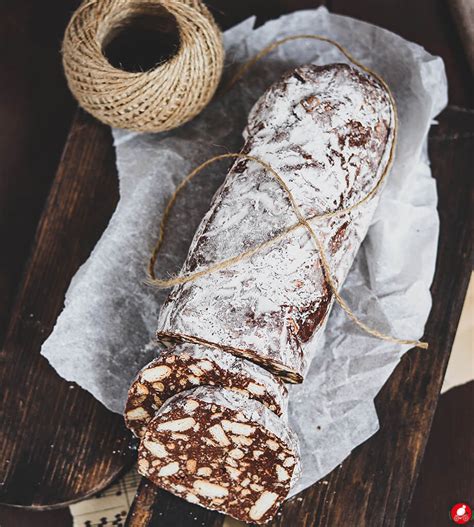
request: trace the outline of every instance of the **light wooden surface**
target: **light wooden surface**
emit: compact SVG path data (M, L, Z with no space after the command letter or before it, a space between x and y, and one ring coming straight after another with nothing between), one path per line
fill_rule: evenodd
M453 346L442 388L441 394L452 388L474 380L474 277L472 273L462 313Z

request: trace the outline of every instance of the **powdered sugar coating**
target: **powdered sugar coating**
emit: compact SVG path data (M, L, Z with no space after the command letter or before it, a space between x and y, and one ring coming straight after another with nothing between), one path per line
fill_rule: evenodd
M347 65L337 64L321 67L311 65L299 67L270 88L259 100L250 113L243 152L269 163L286 183L304 214L310 216L349 206L358 201L371 190L387 164L393 138L394 110L385 89L373 78ZM165 342L186 341L208 343L256 362L290 382L301 382L306 374L319 336L331 309L333 296L324 277L318 254L311 239L302 228L274 245L231 267L174 288L162 309L158 325L158 338ZM295 216L284 190L259 164L240 159L233 166L196 233L183 272L192 272L237 254L278 234L295 222ZM356 210L341 216L312 222L322 242L336 283L340 286L344 280L367 230L378 201L377 196Z

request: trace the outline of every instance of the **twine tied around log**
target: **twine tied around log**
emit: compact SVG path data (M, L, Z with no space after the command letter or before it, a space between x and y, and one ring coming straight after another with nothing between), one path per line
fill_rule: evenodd
M358 318L338 291L338 287L333 278L327 257L324 248L311 223L346 214L360 207L369 201L381 188L393 164L398 128L398 119L394 97L388 86L381 76L359 62L343 47L338 43L326 37L315 35L294 35L274 42L265 48L241 67L229 83L228 90L241 79L248 69L260 59L285 42L300 39L312 39L322 41L333 45L352 63L373 77L384 87L387 92L394 111L393 139L387 163L371 190L357 202L347 207L340 207L334 211L305 217L295 200L293 194L279 174L266 162L256 157L242 153L228 153L215 156L207 160L197 167L184 178L177 187L167 204L160 223L158 238L148 264L149 283L161 289L165 289L177 285L195 281L202 277L230 267L235 264L251 257L261 251L273 245L301 227L305 228L315 245L327 283L335 300L355 325L368 334L379 339L403 345L408 345L424 349L428 349L428 343L417 340L397 338L374 329ZM277 235L239 254L211 265L199 271L181 275L168 279L160 279L155 276L155 268L159 252L163 243L168 219L172 209L180 193L194 177L201 173L204 168L217 161L228 158L243 159L260 164L278 183L285 192L289 200L297 221Z
M86 0L74 14L67 27L63 43L63 65L70 90L83 108L99 120L111 126L141 132L162 132L178 127L199 114L210 101L216 90L222 73L224 54L221 33L209 11L200 0ZM179 46L176 53L169 59L147 71L130 72L114 67L104 54L103 49L112 36L135 17L155 17L161 15L174 16L179 34Z

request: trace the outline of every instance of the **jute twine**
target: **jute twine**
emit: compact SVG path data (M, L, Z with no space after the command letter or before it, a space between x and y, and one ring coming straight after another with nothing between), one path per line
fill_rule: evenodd
M112 126L142 132L160 132L175 128L190 120L204 109L214 94L219 82L224 62L224 53L221 34L208 9L198 0L86 0L74 14L66 30L63 45L63 64L69 87L81 106L101 121ZM108 36L132 17L156 14L158 8L164 9L175 18L179 31L179 48L174 56L150 70L142 72L129 72L113 67L104 55L103 48Z
M371 190L357 202L347 207L340 207L334 211L305 217L290 190L279 174L266 162L256 157L241 153L228 153L212 157L197 167L182 180L171 197L166 207L160 223L158 238L148 264L149 282L159 288L163 289L186 283L193 282L202 277L230 267L251 257L261 251L273 245L301 227L305 228L315 245L327 283L336 301L355 325L368 334L381 340L427 349L428 343L417 340L397 338L372 328L358 318L338 291L338 285L334 280L324 248L311 223L335 217L341 216L359 208L373 198L382 186L391 168L393 162L398 131L398 119L394 97L386 82L376 73L356 60L349 52L338 43L326 37L315 35L296 35L276 41L265 48L241 67L229 84L230 89L246 72L253 65L260 59L285 42L300 39L308 39L319 40L333 45L352 63L373 77L385 88L394 110L393 137L388 161ZM172 209L180 193L195 176L212 163L229 158L245 159L260 165L279 183L281 188L285 191L297 220L295 223L276 236L228 259L222 260L208 267L194 273L184 274L168 279L161 279L157 278L154 271L160 249L163 244L167 222Z

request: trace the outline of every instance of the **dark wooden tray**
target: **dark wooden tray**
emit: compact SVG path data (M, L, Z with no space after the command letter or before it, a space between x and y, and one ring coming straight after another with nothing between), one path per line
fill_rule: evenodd
M437 181L440 200L441 231L437 271L432 289L433 307L424 336L430 343L430 351L412 350L406 355L376 399L381 428L377 434L355 450L343 463L324 479L284 505L279 516L268 526L275 527L286 527L290 525L322 527L357 526L400 526L404 524L424 452L469 279L471 265L469 213L471 184L469 180L473 159L474 115L461 110L449 109L443 113L439 126L435 127L430 137L430 151L433 173ZM196 517L207 526L220 527L224 520L223 516L184 502L151 485L144 480L139 489L128 518L127 527L162 527L193 526L190 517Z
M2 400L0 410L0 503L37 508L54 508L80 499L104 487L132 463L135 455L120 417L109 412L83 390L61 379L39 355L40 346L52 329L71 277L87 257L106 225L117 201L117 184L110 130L79 111L73 122L21 281L15 288L26 249L14 253L0 270L1 283L9 284L8 302L16 295L14 306L2 314L8 322L0 358L0 383ZM402 525L419 469L469 277L471 267L469 217L472 156L473 115L462 108L471 105L468 65L443 0L359 0L334 0L326 3L331 10L380 24L422 44L445 59L448 73L451 99L456 106L446 111L431 136L430 152L440 197L441 235L437 271L433 289L433 308L425 337L433 344L429 352L413 351L406 356L377 399L382 430L353 453L337 470L296 499L286 504L274 525L363 526ZM128 526L195 526L194 516L207 526L221 526L224 517L190 505L143 483L128 518ZM261 21L298 8L315 7L316 1L284 1L226 2L209 2L223 28L255 13ZM23 185L43 189L33 201L38 212L49 179L32 183L34 167L21 173ZM71 110L70 101L65 97L63 121L55 112L54 99L49 99L57 144L61 142L60 131ZM25 209L27 225L19 231L24 248L30 238L36 216ZM50 2L59 12L58 28L76 2ZM18 2L22 7L35 15L34 0ZM5 174L6 181L13 181L18 174ZM10 19L0 16L0 28ZM44 174L54 160L43 165ZM48 133L47 119L42 129Z

